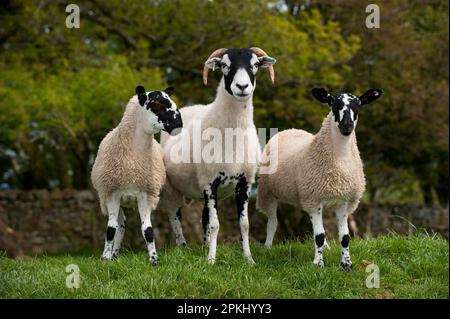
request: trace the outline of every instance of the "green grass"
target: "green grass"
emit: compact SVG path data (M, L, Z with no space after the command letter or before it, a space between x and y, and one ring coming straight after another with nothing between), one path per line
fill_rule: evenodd
M28 260L11 260L4 256L0 256L0 297L5 298L449 298L449 247L448 242L437 236L400 236L391 235L370 239L354 239L350 245L355 270L351 273L340 270L340 251L337 241L330 241L331 250L325 251L325 269L318 269L312 264L313 252L313 241L302 243L291 241L277 244L269 251L258 243L252 244L252 252L257 265L249 266L244 262L239 245L219 245L216 265L210 267L206 262L206 248L200 246L184 249L172 247L159 251L160 263L156 268L148 265L146 251L124 251L116 261L103 261L99 259L100 252L93 255L81 254L69 254L54 256L37 256ZM367 274L364 267L371 262L378 264L380 271L380 289L368 289L365 284ZM80 270L80 289L68 289L65 285L66 276L65 267L72 263L78 265Z

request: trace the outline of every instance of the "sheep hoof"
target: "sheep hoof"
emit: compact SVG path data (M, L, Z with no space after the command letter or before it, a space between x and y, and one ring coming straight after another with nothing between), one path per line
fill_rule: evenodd
M213 258L208 258L208 264L210 265L214 265L215 263L215 259Z
M251 266L257 265L256 264L256 263L251 256L246 256L248 257L245 257L247 261L247 263Z
M266 249L271 249L272 248L272 244L271 243L269 244L270 243L265 243L264 245Z
M101 257L102 260L112 260L114 256L113 255L112 253L108 252L104 252Z
M315 261L313 262L314 264L315 265L319 268L324 268L325 266L323 260L319 260L321 261Z
M183 248L187 247L187 242L185 241L181 241L183 242L178 242L177 245L178 247L182 247Z
M153 266L157 266L158 264L158 258L156 257L151 257L150 260L150 264Z
M109 261L113 259L112 256L101 256L101 260L104 260Z
M351 263L347 263L341 262L341 266L343 269L344 270L349 272L353 271L353 268Z

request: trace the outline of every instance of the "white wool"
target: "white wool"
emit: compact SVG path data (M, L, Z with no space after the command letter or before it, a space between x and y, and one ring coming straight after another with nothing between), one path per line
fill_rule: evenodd
M334 124L332 112L330 112L324 121L321 129L315 136L302 130L293 129L284 131L277 134L278 142L278 168L274 173L261 175L258 184L258 190L257 207L263 211L272 205L272 201L286 202L302 208L309 213L325 202L332 206L339 201L349 201L356 207L365 189L365 181L362 163L357 146L355 132L348 136L342 136ZM269 152L276 151L273 137L266 146L263 152Z
M137 112L140 107L136 95L129 101L120 124L106 135L100 144L96 159L92 169L91 177L93 185L98 193L103 214L107 214L105 206L107 198L111 196L115 191L121 191L125 194L134 190L138 190L147 193L147 200L151 208L154 209L158 203L160 191L164 184L166 177L162 154L162 149L156 140L154 140L153 135L145 133L142 128L138 128Z
M222 141L226 141L224 137L226 128L237 128L248 129L252 136L252 138L245 141L246 145L250 142L255 142L259 145L249 145L256 153L255 158L260 159L259 149L260 150L256 129L253 122L253 110L252 97L244 102L238 101L225 90L224 85L223 78L218 86L216 98L211 104L205 105L195 105L179 109L183 119L183 130L189 130L191 141L190 145L191 161L193 158L193 125L194 121L201 121L201 131L211 127L220 130L222 137ZM203 163L175 163L171 161L170 152L172 147L181 141L182 135L170 136L166 133L162 133L161 143L163 148L164 156L164 161L166 168L168 180L174 190L178 191L181 196L177 196L181 207L182 203L181 197L199 199L203 197L203 191L210 182L219 175L220 172L224 172L228 176L234 176L243 173L247 176L249 183L254 183L257 167L257 163L249 163L246 156L244 163ZM166 195L164 190L161 195L162 202L159 208L165 210L163 203ZM203 141L201 147L207 144L207 141ZM171 204L173 204L173 193L172 198ZM223 152L223 158L226 156Z

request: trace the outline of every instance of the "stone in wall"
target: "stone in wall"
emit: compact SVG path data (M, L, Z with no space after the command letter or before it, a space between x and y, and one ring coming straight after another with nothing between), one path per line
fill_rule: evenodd
M28 254L72 252L77 251L94 251L99 254L103 246L107 218L100 213L97 197L91 190L79 191L70 190L49 192L45 190L35 190L31 191L0 191L0 221L6 227L0 228L0 250L6 250L13 256L13 249L10 243L16 243L16 248ZM374 235L392 232L407 234L421 228L431 232L437 232L448 239L448 208L408 206L381 206L371 207L361 204L354 216L359 229L359 235L370 234ZM304 213L287 205L280 205L278 213L279 225L275 240L279 241L289 238L311 238L311 227L308 216ZM219 243L228 242L240 243L239 227L234 200L230 198L218 203L220 226ZM182 225L188 244L201 244L203 239L201 220L202 202L193 202L182 210ZM146 250L141 233L139 217L137 212L126 210L127 224L124 242L125 248ZM156 211L152 216L156 244L158 248L174 244L174 238L166 215L162 212ZM249 204L250 233L252 241L264 242L267 218L261 213L256 212L254 197ZM328 237L335 238L337 233L334 212L324 212L324 224ZM13 230L14 236L4 229Z

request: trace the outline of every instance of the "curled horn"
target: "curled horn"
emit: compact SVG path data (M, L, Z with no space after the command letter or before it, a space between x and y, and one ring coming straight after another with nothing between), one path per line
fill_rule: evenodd
M203 69L203 81L206 86L207 84L207 80L209 69L209 68L206 64L210 59L217 57L221 58L224 53L226 50L226 48L222 48L215 50L209 57L206 61Z
M250 49L258 56L256 57L267 56L268 56L268 54L260 48L256 47L251 47ZM273 65L270 65L268 68L270 76L272 83L274 83L275 75L274 69Z

